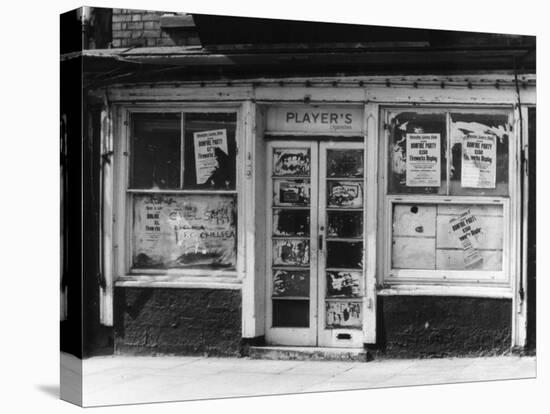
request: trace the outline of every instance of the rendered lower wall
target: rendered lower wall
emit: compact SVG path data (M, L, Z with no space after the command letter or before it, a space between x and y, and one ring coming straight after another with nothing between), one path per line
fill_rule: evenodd
M509 351L511 344L511 316L512 304L511 300L479 298L409 296L387 296L378 298L377 346L373 348L377 354L391 358L408 357L430 357L499 355Z
M115 353L146 354L183 354L238 355L241 338L241 292L237 290L199 289L133 288L117 287L115 291Z

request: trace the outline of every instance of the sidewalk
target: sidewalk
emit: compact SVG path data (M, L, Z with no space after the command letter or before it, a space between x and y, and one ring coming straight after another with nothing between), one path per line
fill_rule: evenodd
M536 357L507 356L503 357L394 360L376 360L368 363L319 361L285 361L257 360L246 358L178 357L172 356L153 357L110 356L89 358L83 361L83 404L87 406L230 397L375 388L385 387L510 379L533 378L536 374ZM61 362L67 366L79 361L70 355L62 354Z

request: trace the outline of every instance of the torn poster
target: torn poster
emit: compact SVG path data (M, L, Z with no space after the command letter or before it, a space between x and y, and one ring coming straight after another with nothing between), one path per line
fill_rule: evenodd
M469 208L458 216L451 219L449 223L452 233L456 236L463 249L465 268L471 268L479 266L483 259L478 249L478 244L477 240L478 236L481 232L481 228L477 217L471 213Z
M350 328L361 328L362 324L361 306L361 302L346 302L326 301L326 328L335 328L339 327Z
M461 181L461 186L467 188L495 188L496 170L496 137L492 135L473 134L475 135L464 136L462 144L462 158Z
M439 187L441 180L440 134L406 134L406 186L411 187Z
M196 180L197 184L204 184L212 174L218 166L218 162L216 154L216 147L228 156L227 137L226 129L220 129L216 130L198 132L193 134L194 138L195 165L196 169Z

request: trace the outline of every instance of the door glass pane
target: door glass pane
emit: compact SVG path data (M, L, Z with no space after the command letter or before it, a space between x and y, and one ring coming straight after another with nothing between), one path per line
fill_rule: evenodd
M361 302L335 301L326 301L326 328L361 328L362 324L361 306Z
M309 327L309 300L281 300L273 299L273 327Z
M273 176L286 176L284 177L293 176L310 176L310 150L306 148L299 149L295 148L278 148L273 150Z
M327 240L326 245L326 264L327 268L354 268L361 269L363 266L363 242L353 242L331 241Z
M355 177L359 178L363 176L364 169L363 150L357 149L353 150L348 149L344 150L327 150L327 177Z
M361 280L362 276L362 272L348 271L326 271L327 281L327 288L326 297L357 297L362 296L362 285Z
M273 206L302 206L309 205L310 203L311 192L309 180L273 180Z
M309 271L298 270L279 270L273 270L273 296L294 296L292 297L301 296L307 298L309 297Z
M330 207L355 208L362 208L363 204L363 185L362 181L340 180L331 180L327 182L327 206Z
M346 238L358 238L362 236L363 232L363 211L327 211L327 237Z
M309 266L309 240L279 239L273 239L273 265L278 266Z
M310 214L309 210L292 210L278 209L273 211L273 236L309 236L310 232Z

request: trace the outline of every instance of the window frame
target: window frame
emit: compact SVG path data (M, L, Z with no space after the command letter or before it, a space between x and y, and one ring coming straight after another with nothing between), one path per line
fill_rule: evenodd
M511 298L513 291L512 271L517 260L514 254L517 236L514 231L515 208L518 188L515 184L517 169L515 161L518 155L517 144L518 137L516 114L511 105L492 105L488 106L460 104L426 104L421 105L391 104L380 106L379 143L379 150L378 154L380 166L378 178L379 209L378 268L378 294L383 295L405 294L422 295L444 295L498 297ZM507 116L512 128L508 142L508 196L472 196L441 194L389 194L390 174L390 165L389 148L391 136L387 126L390 114L399 111L406 111L424 113L432 111L444 114L447 120L447 155L450 151L450 113L467 113L492 115L499 114ZM501 205L503 210L503 236L502 267L500 271L468 270L446 270L396 269L392 268L393 208L394 204L410 204L412 203L437 205L446 204ZM448 154L446 165L441 167L447 170L445 186L450 190L449 173L451 162Z
M114 194L115 203L114 224L114 254L116 285L132 287L176 287L240 289L244 273L245 260L244 231L244 218L242 212L243 197L242 193L244 174L244 164L241 159L242 155L239 149L244 147L242 124L243 112L240 105L217 103L196 103L188 105L179 103L169 104L128 105L120 106L116 117L117 123L115 135L114 152L116 167ZM232 113L236 114L235 129L236 158L235 162L236 176L234 190L187 189L140 189L131 187L131 159L132 117L134 113L181 113L181 146L185 137L184 124L185 113ZM193 195L231 195L236 197L237 223L236 265L234 270L220 269L136 269L132 268L133 197L142 194ZM184 155L182 152L181 156L182 164ZM179 175L183 177L183 170Z

